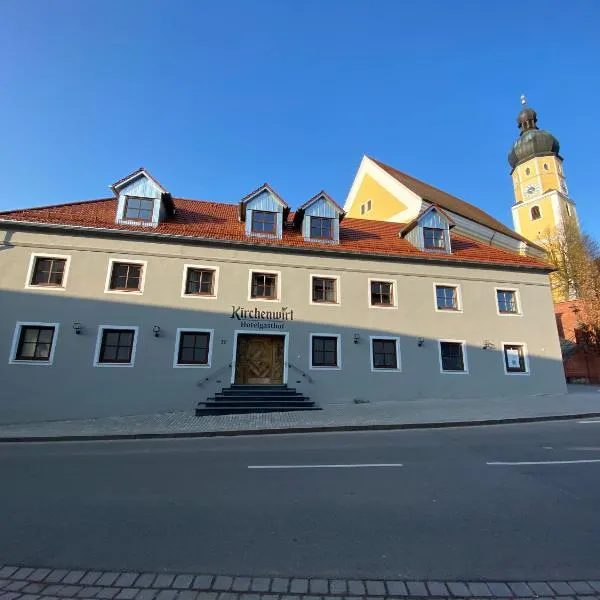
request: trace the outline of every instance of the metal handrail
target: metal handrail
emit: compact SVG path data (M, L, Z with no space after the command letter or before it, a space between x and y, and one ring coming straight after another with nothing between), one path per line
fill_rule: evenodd
M310 376L295 365L289 361L286 363L288 367L290 367L299 373L306 378L309 383L314 383L314 381Z
M233 363L229 363L224 365L219 369L215 371L203 379L198 381L197 384L198 387L201 387L210 380L228 369L231 369Z

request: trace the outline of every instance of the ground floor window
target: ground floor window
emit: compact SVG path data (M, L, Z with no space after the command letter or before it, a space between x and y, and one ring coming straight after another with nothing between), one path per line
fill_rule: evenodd
M461 341L443 341L439 341L441 372L467 372L465 352L464 350L465 342Z
M340 368L339 353L339 335L311 334L311 368Z
M506 372L509 373L527 373L528 369L527 358L525 348L523 344L503 344L504 363Z
M52 361L55 343L56 333L58 325L54 324L40 323L26 323L22 322L17 324L13 344L13 350L11 354L11 362L27 362L39 364L50 364Z
M137 328L102 326L100 329L95 364L106 366L110 365L129 366L133 366L137 333Z
M212 330L204 330L178 329L177 338L177 345L174 366L200 366L209 367L210 365L212 334Z
M399 370L399 352L398 348L399 342L398 338L371 338L372 366L372 370Z

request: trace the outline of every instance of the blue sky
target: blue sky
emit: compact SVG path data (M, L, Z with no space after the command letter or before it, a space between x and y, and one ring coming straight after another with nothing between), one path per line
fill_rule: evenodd
M600 237L598 177L600 156L600 3L596 1L416 1L294 0L198 1L68 0L36 1L0 0L0 175L3 181L0 210L109 196L108 185L143 164L176 196L234 202L266 180L294 207L324 188L342 204L362 155L366 153L475 204L509 224L513 195L506 155L518 132L515 121L522 92L538 112L540 127L549 129L559 138L569 187L585 229Z

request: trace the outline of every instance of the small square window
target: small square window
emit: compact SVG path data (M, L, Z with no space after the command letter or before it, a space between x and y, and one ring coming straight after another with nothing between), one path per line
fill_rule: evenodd
M424 248L432 250L446 250L445 235L445 230L440 228L433 228L423 227L424 244Z
M185 292L186 295L201 295L210 296L214 295L215 270L205 269L188 268L187 270Z
M393 282L371 281L370 286L370 298L372 306L393 306L394 302L393 293Z
M19 333L18 343L14 359L16 361L21 361L50 362L55 333L55 326L29 325L21 325Z
M252 273L251 288L251 298L277 299L277 274Z
M458 304L458 299L457 288L452 286L435 286L436 294L436 305L438 310L443 310L456 311L459 309Z
M502 314L518 314L518 308L517 303L516 292L512 290L497 290L497 297L498 311Z
M130 364L132 361L132 357L135 335L135 330L131 329L103 329L102 334L99 354L98 357L98 363L105 364Z
M187 331L180 333L178 353L177 364L182 365L208 365L210 341L210 334L207 332Z
M337 303L337 280L333 278L312 277L312 301L316 303Z
M463 343L459 342L440 341L440 351L442 371L453 372L465 372L465 367L463 351Z
M46 257L37 257L36 256L30 285L35 286L39 286L62 287L63 283L66 263L66 259Z
M505 344L503 349L504 353L505 366L507 373L526 373L527 369L524 349L523 345L513 344Z
M125 202L124 219L129 220L147 222L152 221L155 199L134 197L127 197Z
M373 368L376 369L398 369L397 345L396 340L382 339L372 339L372 346Z
M334 230L332 218L318 217L310 217L310 237L320 239L333 239L333 230Z
M251 231L255 233L261 233L274 234L276 233L277 217L277 213L273 212L253 210L252 213Z
M117 262L113 262L111 275L109 289L114 291L135 292L140 291L141 287L142 271L142 265Z
M312 367L323 367L338 368L338 338L335 336L312 336Z

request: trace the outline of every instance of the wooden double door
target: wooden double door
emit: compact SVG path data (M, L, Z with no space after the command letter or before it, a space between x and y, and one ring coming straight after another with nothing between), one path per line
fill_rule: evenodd
M276 335L239 334L237 341L235 384L274 385L283 383L284 359L284 336Z

